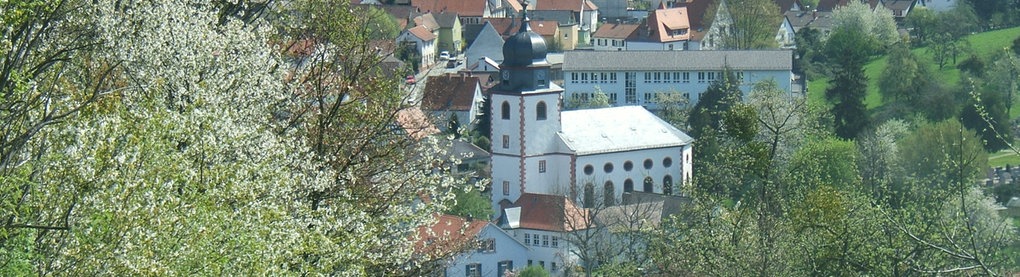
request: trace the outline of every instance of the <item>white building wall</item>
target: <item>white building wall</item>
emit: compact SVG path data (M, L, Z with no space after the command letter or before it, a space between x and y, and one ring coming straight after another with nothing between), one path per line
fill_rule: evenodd
M567 154L550 154L552 155L530 156L525 159L525 192L532 193L552 195L568 195L570 182L570 173L572 156ZM540 170L542 161L544 161L546 169L544 173Z
M659 42L649 41L628 41L627 44L626 50L633 51L674 51L691 50L690 46L688 41Z
M612 99L614 93L617 100L613 106L634 105L640 105L650 109L658 109L654 102L656 93L680 93L687 96L692 106L699 101L701 94L705 92L713 80L721 78L721 70L710 71L636 71L635 82L635 101L631 103L627 101L626 90L626 71L574 72L564 71L564 98L569 99L592 93L597 86ZM735 68L733 70L742 75L744 81L741 86L746 98L755 83L766 80L775 80L779 88L785 91L790 91L792 86L792 80L790 71L746 71ZM616 73L616 80L605 80L601 78L601 73ZM591 78L591 73L598 73L598 81ZM660 78L655 80L656 72ZM669 73L668 80L665 73ZM585 77L581 74L590 74ZM674 78L679 75L680 79Z
M558 151L555 143L556 135L560 130L560 101L561 93L557 92L555 93L537 94L524 96L519 103L519 107L522 111L525 126L526 126L524 139L525 143L524 153L529 156L546 154ZM544 103L546 119L542 120L537 117L537 111L539 103Z
M521 228L510 231L519 242L526 243L529 248L529 256L528 260L532 260L532 265L539 266L544 262L545 269L550 272L552 276L562 276L565 271L564 265L575 264L578 259L569 250L569 244L566 237L563 233L543 230L525 229ZM552 246L552 237L556 237L558 242L556 247ZM544 239L547 235L549 238L549 244L545 247ZM534 240L535 236L540 237L538 243ZM529 236L529 240L525 241L525 234ZM552 263L556 263L556 267L554 271ZM524 266L528 265L526 260Z
M576 164L577 196L576 203L584 203L584 188L590 182L594 190L595 202L602 206L606 182L612 182L614 197L613 206L621 202L627 180L633 181L633 190L645 192L644 181L646 177L651 177L653 192L662 194L664 177L670 176L673 184L672 195L679 195L679 189L684 177L692 169L685 156L685 148L689 153L690 146L678 146L672 147L600 154L592 155L578 156ZM584 169L590 165L592 169L590 174ZM668 157L670 165L666 166L664 162ZM645 161L650 161L650 167L645 167ZM629 161L631 166L629 171L626 165Z
M595 37L593 45L594 50L599 51L621 51L627 49L627 43L624 39L606 38L601 38Z
M526 262L528 261L529 249L516 240L509 234L500 229L494 225L489 224L480 231L478 236L478 240L495 239L495 251L479 251L475 249L470 249L450 260L445 271L447 276L465 276L466 265L477 263L482 267L481 276L498 276L498 264L503 261L512 261L514 269L522 269L527 266Z

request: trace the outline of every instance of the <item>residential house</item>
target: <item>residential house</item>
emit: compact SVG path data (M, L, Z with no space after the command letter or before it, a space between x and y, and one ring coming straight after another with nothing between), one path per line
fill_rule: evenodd
M487 58L497 63L502 62L503 56L502 47L504 43L504 39L490 22L485 22L481 29L478 33L476 37L465 51L465 57L469 66L472 64L481 62Z
M547 20L535 20L531 19L529 23L532 30L542 36L545 40L548 46L558 45L550 48L555 48L563 45L563 40L559 33L559 25L557 21ZM504 40L516 34L520 28L520 24L518 20L514 18L487 18L483 20L491 24L492 26L501 35ZM557 49L549 49L553 51Z
M610 23L605 23L600 26L593 36L594 44L593 42L594 50L599 51L621 51L627 49L626 41L632 41L637 39L639 35L639 30L642 25L638 24Z
M436 38L434 34L424 26L419 25L403 31L396 39L397 43L406 49L410 49L418 55L417 59L413 61L405 61L417 65L417 70L424 70L432 66L436 61Z
M689 50L692 37L692 25L689 18L688 8L683 6L677 7L668 7L664 1L657 9L650 11L647 19L645 28L641 29L637 39L628 40L626 50L659 51L664 50L668 51L681 50Z
M920 0L918 4L922 6L937 12L941 12L948 11L956 7L957 0Z
M811 28L819 31L823 34L827 34L831 31L832 17L832 12L814 11L789 11L784 14L786 19L794 29L794 32L798 32L804 28Z
M407 135L413 139L418 140L441 132L431 123L428 117L418 107L410 107L399 110L396 114L395 123L397 124L395 129L400 132Z
M418 228L415 252L419 255L434 255L434 257L451 256L443 262L444 276L504 276L507 272L521 269L526 266L526 260L530 249L515 239L509 234L492 223L483 219L476 220L443 214L437 216L437 222L431 226Z
M628 10L628 0L590 0L594 5L598 7L599 13L600 18L619 19L628 18L629 16L627 12Z
M579 42L579 25L574 16L572 11L560 10L535 10L528 12L531 20L539 21L550 20L558 22L559 26L559 36L560 50L565 51L575 50Z
M793 24L788 17L784 16L782 19L779 30L777 32L775 39L777 42L780 49L792 49L796 48L796 42L795 38L796 32Z
M421 110L428 112L433 121L440 129L445 131L450 128L455 116L459 128L472 128L480 109L483 100L479 78L469 74L430 76L425 86L421 103Z
M407 29L409 24L413 22L412 19L420 13L415 7L406 5L376 5L373 7L377 7L382 9L396 19L399 27L402 30Z
M896 21L903 21L907 16L916 3L916 0L884 0L880 3L892 12L893 16Z
M713 0L685 0L687 1L677 2L675 5L687 8L691 32L690 41L688 48L692 50L714 50L723 47L723 35L731 31L733 21L729 13L726 1L720 0L717 5L712 5ZM710 23L706 18L713 18Z
M453 55L459 55L465 46L463 43L463 39L462 26L460 22L459 17L456 13L439 13L433 15L439 27L438 34L439 43L438 48L439 51L447 51Z
M575 19L579 24L578 29L578 38L577 40L579 44L586 44L590 43L591 33L597 29L597 24L599 21L599 7L589 0L535 0L530 6L533 10L544 11L571 11Z
M588 210L577 206L574 201L562 195L523 193L515 204L505 203L501 210L503 215L499 218L500 226L510 234L518 241L529 247L526 266L538 266L543 268L553 275L565 275L567 266L581 265L575 252L577 248L570 241L578 241L576 237L583 237L579 233L595 229L594 221Z
M565 53L564 64L565 91L564 98L590 98L597 88L608 95L612 105L639 105L652 109L657 109L655 102L658 93L682 93L692 106L697 103L701 95L713 81L722 77L722 71L726 68L732 70L741 81L741 90L746 94L755 83L765 80L774 80L783 91L790 91L792 82L792 52L788 50L703 51L572 51Z
M477 24L481 24L483 18L498 17L507 17L507 12L506 1L500 0L412 0L411 5L424 12L441 13L454 13L458 14L462 25Z

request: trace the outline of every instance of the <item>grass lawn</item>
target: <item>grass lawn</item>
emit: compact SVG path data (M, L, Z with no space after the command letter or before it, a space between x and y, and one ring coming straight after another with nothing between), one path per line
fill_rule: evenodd
M991 57L998 52L1011 45L1012 40L1020 36L1020 27L998 30L971 35L966 38L974 52L987 61ZM868 87L865 102L868 109L873 109L882 105L882 100L878 88L878 81L886 66L886 56L880 56L875 58L865 66L865 73L868 78ZM952 86L957 86L960 82L960 73L954 64L948 64L942 69L938 69L927 47L912 49L915 55L929 67L943 83ZM809 100L816 103L824 102L824 92L828 84L828 78L820 77L808 82ZM1020 115L1020 109L1014 108L1010 116L1014 118ZM961 62L968 57L958 57L957 62Z
M1015 166L1020 165L1020 156L1010 150L1004 150L994 153L990 153L988 161L990 167L995 167L1004 166L1008 164Z

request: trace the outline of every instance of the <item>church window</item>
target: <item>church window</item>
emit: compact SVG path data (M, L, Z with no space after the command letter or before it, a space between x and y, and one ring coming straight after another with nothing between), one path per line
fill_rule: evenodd
M539 120L546 120L547 118L547 114L546 103L541 101L536 105L536 119Z
M509 136L507 135L503 135L502 138L502 147L505 149L509 148L510 142Z
M646 159L645 161L644 159L643 165L645 169L651 169L653 167L653 163L655 163L650 159Z
M632 192L633 190L633 181L630 179L626 179L624 182L624 192Z
M648 192L649 193L654 192L653 190L654 182L652 178L650 177L645 177L644 179L643 186L644 192Z
M510 182L508 181L503 181L502 183L502 187L503 195L509 195L510 193Z
M546 171L546 161L544 160L540 160L538 165L539 167L539 173L545 173Z
M631 171L633 168L633 163L630 161L625 161L623 166L625 171Z
M583 170L586 175L592 175L594 170L592 165L589 164L584 167Z
M581 205L585 208L591 208L593 207L594 195L594 188L592 183L587 183L584 188L584 194L583 205Z
M509 120L510 118L510 105L508 102L504 101L501 106L501 118L505 120Z
M671 167L672 163L672 159L669 157L665 157L662 162L664 167L668 168Z
M669 175L665 175L663 178L663 194L670 195L672 194L673 188L672 189L673 184L672 177Z
M614 169L614 167L612 163L607 163L604 165L604 169L605 173L611 173Z
M612 181L607 181L604 185L604 190L603 194L604 198L604 203L603 203L606 207L614 205L615 197L615 190L614 185Z

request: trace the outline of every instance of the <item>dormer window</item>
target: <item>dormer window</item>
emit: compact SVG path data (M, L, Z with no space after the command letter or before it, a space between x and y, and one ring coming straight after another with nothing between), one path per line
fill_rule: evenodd
M670 35L673 36L679 36L686 35L688 31L688 29L684 28L686 29L680 29L670 30Z

